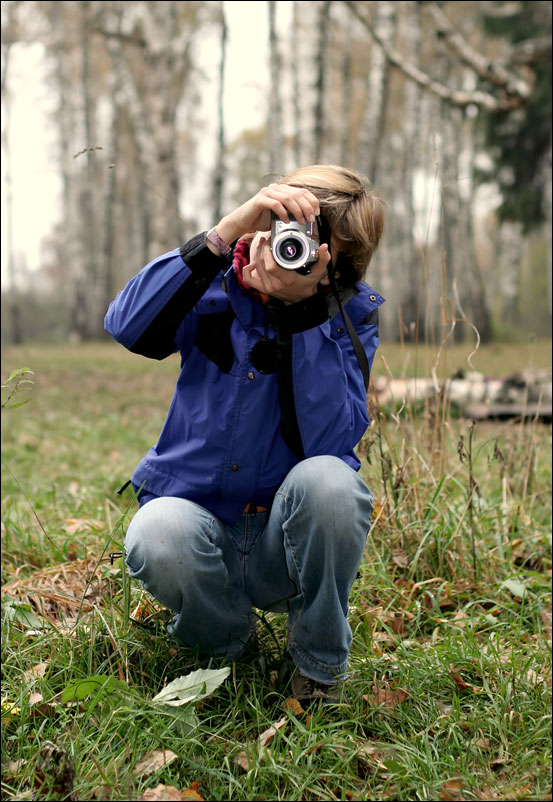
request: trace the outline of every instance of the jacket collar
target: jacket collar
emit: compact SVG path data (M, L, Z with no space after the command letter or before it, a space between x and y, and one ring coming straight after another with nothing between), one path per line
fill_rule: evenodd
M231 266L224 275L223 279L224 285L230 303L239 321L245 330L255 324L264 326L265 316L263 304L254 297L251 292L242 288L238 281L234 266Z

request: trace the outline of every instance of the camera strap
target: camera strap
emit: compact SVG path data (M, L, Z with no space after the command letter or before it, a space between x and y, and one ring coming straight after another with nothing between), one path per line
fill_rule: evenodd
M345 324L349 336L352 343L357 360L363 376L366 392L368 392L370 377L370 368L366 353L354 327L343 305L336 279L334 265L333 267L332 257L327 266L327 270L330 286ZM320 243L326 243L330 246L330 229L326 219L322 214L317 219Z

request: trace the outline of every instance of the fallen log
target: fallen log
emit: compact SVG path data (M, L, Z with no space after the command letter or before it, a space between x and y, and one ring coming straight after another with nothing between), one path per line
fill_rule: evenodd
M477 419L493 418L500 419L515 418L551 421L552 399L552 372L548 370L525 370L514 373L506 378L489 377L477 372L457 373L445 382L440 382L427 378L398 379L379 376L372 380L372 394L381 407L391 405L397 407L410 403L425 402L445 395L445 401L462 416Z

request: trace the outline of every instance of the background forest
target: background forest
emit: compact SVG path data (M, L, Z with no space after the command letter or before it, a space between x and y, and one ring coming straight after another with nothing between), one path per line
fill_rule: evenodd
M340 163L367 173L389 205L387 231L369 278L388 300L381 324L383 340L439 339L445 327L453 331L453 340L474 339L474 326L483 341L549 335L551 323L551 2L279 2L119 2L84 0L61 2L2 2L2 69L5 271L2 294L2 341L6 344L32 339L85 341L104 337L103 318L108 304L123 284L154 256L186 240L269 181L298 165L320 161ZM48 166L56 172L60 186L58 222L41 246L39 264L26 264L24 246L14 233L14 180L10 155L18 131L11 125L13 63L37 43L43 52L44 78L52 99L51 139L37 132L37 147L48 149ZM250 27L251 47L240 54L243 75L258 89L261 114L255 115L226 69L229 55L237 56L233 25L248 28L248 10L263 5L268 23L262 32ZM228 108L243 115L242 131L228 135Z

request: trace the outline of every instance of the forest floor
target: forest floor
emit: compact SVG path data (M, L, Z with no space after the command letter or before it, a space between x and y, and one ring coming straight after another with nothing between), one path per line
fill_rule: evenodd
M164 632L165 613L126 575L121 557L124 534L136 507L131 491L116 495L140 458L158 438L178 371L178 358L150 362L109 343L74 346L23 346L3 349L3 383L12 371L26 367L34 372L9 404L29 398L27 405L2 410L2 795L3 799L94 800L547 800L551 792L551 427L536 420L477 423L444 415L439 408L372 409L373 423L359 447L363 476L375 494L376 506L364 560L349 603L353 638L349 679L342 704L331 711L302 711L278 682L275 671L285 647L286 617L266 614L261 625L261 653L247 664L232 664L229 676L206 698L179 706L160 705L153 698L171 681L204 667L190 650L176 644ZM479 349L472 366L487 375L506 376L524 367L551 366L551 342L492 346ZM399 376L430 371L437 351L383 344L372 372ZM470 346L455 346L439 357L444 375L468 368Z

